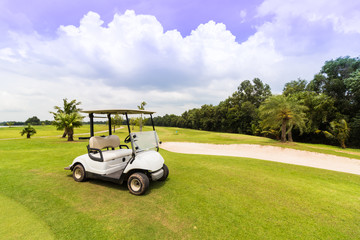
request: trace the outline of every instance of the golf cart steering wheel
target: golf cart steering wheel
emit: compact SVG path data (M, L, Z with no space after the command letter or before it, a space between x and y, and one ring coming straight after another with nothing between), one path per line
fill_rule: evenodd
M124 140L125 143L127 143L131 142L130 135L128 135Z

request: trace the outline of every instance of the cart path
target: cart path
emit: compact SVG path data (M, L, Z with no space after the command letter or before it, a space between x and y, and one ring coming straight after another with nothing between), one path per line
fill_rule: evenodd
M312 152L279 147L247 144L233 144L229 145L207 144L201 143L179 142L165 142L161 144L161 148L168 151L179 153L196 154L213 155L224 156L243 157L259 159L284 163L299 165L330 170L360 175L360 160L332 155Z
M58 137L62 137L62 135L56 135L54 136L33 136L30 138L43 138ZM24 139L24 137L20 137L16 138L8 138L0 139L0 141L3 140L9 140ZM88 133L82 133L74 134L74 136L89 135L90 135L89 131ZM94 132L94 134L108 132L108 130L104 130L100 131ZM123 127L118 127L120 128L116 128L115 130L119 130L125 128ZM26 137L25 138L26 140Z

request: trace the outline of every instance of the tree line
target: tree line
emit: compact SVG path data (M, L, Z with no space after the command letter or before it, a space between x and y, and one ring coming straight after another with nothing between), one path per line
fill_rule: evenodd
M42 121L36 116L35 116L28 118L25 122L21 121L12 121L2 122L1 121L0 126L10 126L8 127L15 126L21 126L30 124L33 125L51 125L52 123L52 121L46 120Z
M258 78L241 82L236 91L230 96L216 105L206 105L186 111L179 116L174 114L155 117L154 121L156 126L168 126L212 131L236 133L265 136L285 141L295 141L332 144L337 142L345 148L345 140L349 146L360 147L360 91L360 59L347 56L326 61L320 70L311 81L299 79L286 83L281 94L276 95L272 94L270 87Z

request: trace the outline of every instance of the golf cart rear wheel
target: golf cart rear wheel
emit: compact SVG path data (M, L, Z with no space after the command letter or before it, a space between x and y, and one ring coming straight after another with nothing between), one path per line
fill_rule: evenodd
M130 176L127 182L128 188L131 193L135 195L141 195L145 193L149 187L149 178L143 173L137 172L139 173L135 173Z
M161 181L165 181L167 178L169 174L169 170L167 166L166 166L164 163L162 168L164 172L164 175L158 180Z
M85 171L84 167L80 164L79 164L75 166L73 170L73 175L72 173L73 178L75 181L80 182L85 181L86 177L85 176Z

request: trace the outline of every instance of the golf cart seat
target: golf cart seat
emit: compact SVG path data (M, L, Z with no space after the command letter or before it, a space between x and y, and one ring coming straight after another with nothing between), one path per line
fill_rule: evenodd
M88 154L91 159L96 161L103 162L109 161L120 158L123 158L132 154L132 150L127 147L129 146L125 145L120 145L120 140L118 136L114 135L112 135L105 137L95 136L91 137L89 141L89 145L87 146L88 150ZM118 147L121 149L114 149ZM123 149L124 146L127 149ZM103 150L101 149L106 149L107 150ZM108 149L111 148L111 150Z

